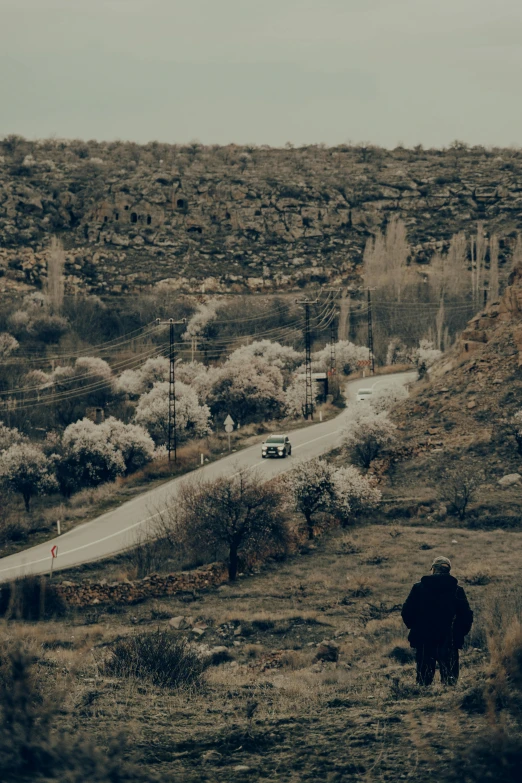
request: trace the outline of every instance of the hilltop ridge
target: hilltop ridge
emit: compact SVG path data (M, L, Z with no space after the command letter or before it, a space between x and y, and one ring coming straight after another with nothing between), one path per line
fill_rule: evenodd
M52 235L59 235L67 250L66 276L68 291L88 291L99 294L120 294L163 281L177 290L213 292L269 291L322 282L344 284L356 281L366 239L395 215L405 221L415 263L426 263L457 231L474 232L477 220L500 236L500 263L510 251L517 231L522 230L522 150L470 148L458 143L446 150L403 149L385 150L370 145L273 149L258 147L148 144L141 146L127 142L31 141L12 136L0 141L0 288L7 291L41 284L46 272L46 250Z

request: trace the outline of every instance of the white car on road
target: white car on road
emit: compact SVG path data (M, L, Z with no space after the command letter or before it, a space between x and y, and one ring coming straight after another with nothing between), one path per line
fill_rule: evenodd
M373 393L373 389L369 388L362 388L357 391L357 394L356 398L357 402L365 401L369 400L369 399Z

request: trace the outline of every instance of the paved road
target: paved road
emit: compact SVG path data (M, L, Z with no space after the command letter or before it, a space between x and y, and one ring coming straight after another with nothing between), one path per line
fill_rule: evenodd
M58 556L54 563L54 570L61 570L114 555L133 545L140 530L154 519L174 496L182 476L148 491L93 520L79 526L59 537L0 560L0 583L27 574L43 574L49 571L51 559L51 547L56 544L58 548ZM351 404L355 403L356 393L359 388L372 386L377 388L406 383L414 379L417 373L410 372L347 382L346 393L348 405L335 419L291 432L292 457L282 460L260 460L260 445L253 446L202 467L198 470L198 474L209 478L253 468L268 479L291 468L297 458L308 459L322 455L338 445L343 428L348 418Z

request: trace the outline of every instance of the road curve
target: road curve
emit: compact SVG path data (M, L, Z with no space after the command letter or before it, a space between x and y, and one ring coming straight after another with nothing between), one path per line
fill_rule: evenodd
M158 516L175 494L180 482L187 477L182 476L148 491L93 520L78 526L61 536L0 560L0 584L25 575L49 573L51 563L51 547L58 545L58 555L54 562L54 571L62 570L115 555L133 545L140 530ZM337 446L351 405L355 400L357 389L362 388L404 384L416 378L414 371L372 378L360 379L348 382L346 386L347 408L333 419L291 432L292 457L282 460L261 460L259 444L250 447L199 468L195 473L206 478L214 478L221 475L255 468L261 476L267 479L290 469L295 462L294 457L308 459L322 455Z

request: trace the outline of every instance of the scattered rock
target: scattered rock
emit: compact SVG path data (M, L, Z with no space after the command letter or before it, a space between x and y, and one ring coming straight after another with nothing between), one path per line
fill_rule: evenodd
M504 476L498 480L498 484L502 487L507 487L515 485L522 481L522 476L518 473L514 473L512 474L508 474Z
M177 630L186 629L188 625L184 616L177 616L169 619L169 626Z

